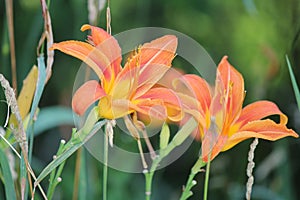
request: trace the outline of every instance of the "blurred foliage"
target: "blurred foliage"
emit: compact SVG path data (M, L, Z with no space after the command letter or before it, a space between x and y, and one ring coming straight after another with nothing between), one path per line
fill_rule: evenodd
M224 1L210 0L169 1L165 0L121 1L111 0L112 30L114 34L133 28L153 26L158 27L164 27L176 30L192 37L203 46L217 63L223 55L228 55L231 63L243 74L247 91L246 104L258 99L268 99L276 102L284 113L290 118L289 127L300 133L300 115L297 109L287 67L284 57L288 53L297 81L300 77L300 42L299 38L300 30L300 1L296 0L277 1L231 0ZM256 169L266 178L256 177L253 195L253 199L300 199L300 162L299 158L300 144L297 140L288 138L275 143L260 141L255 154ZM17 66L18 85L20 89L23 80L33 65L37 63L36 58L36 49L40 35L43 29L43 22L39 0L16 0L14 4L14 20ZM209 199L243 199L245 190L247 157L250 141L246 141L226 153L219 156L212 163ZM87 34L79 32L81 25L88 22L87 2L80 0L51 0L50 10L55 42L72 39L85 40ZM66 106L70 107L74 79L80 64L78 60L56 52L52 76L44 92L41 100L40 109L55 105ZM199 150L199 144L194 142L187 152L180 158L169 166L157 172L154 178L153 199L178 199L182 186L186 181L190 168L196 160ZM140 174L129 174L109 169L108 199L143 199L144 183L144 177ZM71 131L71 126L52 127L36 137L34 148L34 157L32 166L38 171L50 161L57 148L61 138L69 138ZM87 166L86 170L88 187L86 199L98 199L101 194L102 165L85 151ZM0 70L10 81L11 77L8 38L5 10L5 0L0 0ZM71 197L73 192L74 164L76 159L74 154L66 164L62 175L63 179L55 194L55 198ZM190 199L199 199L202 195L204 175L200 174L197 178L198 184L193 190L195 195ZM7 105L3 102L4 96L0 91L0 125L4 124ZM101 11L98 25L105 28L105 12ZM4 185L0 186L0 199L4 199ZM185 71L190 71L182 66L178 66ZM282 150L281 155L274 154Z

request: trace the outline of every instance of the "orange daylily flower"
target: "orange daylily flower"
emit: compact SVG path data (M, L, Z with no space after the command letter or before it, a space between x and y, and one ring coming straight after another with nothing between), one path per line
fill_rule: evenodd
M210 160L214 159L221 151L225 151L231 148L237 144L249 138L259 138L274 141L289 136L298 137L297 133L286 127L288 119L273 102L267 101L257 101L242 108L245 94L243 77L227 60L227 55L221 61L217 69L217 74L214 92L212 92L207 82L198 76L194 75L184 75L183 80L193 93L195 99L181 94L182 100L186 111L195 117L199 123L196 139L202 139L202 155L203 161L207 162L210 155ZM269 119L263 119L271 115L280 115L280 122L276 123Z
M133 55L126 62L124 68L121 67L121 49L116 39L100 28L89 25L83 25L81 29L83 31L91 29L91 34L88 38L88 42L74 41L66 41L54 44L51 49L56 49L75 57L81 60L94 70L101 81L92 80L85 82L75 93L72 100L72 106L74 111L80 115L84 114L88 107L99 99L99 115L101 118L112 119L120 118L132 113L136 112L140 115L162 119L179 120L181 115L180 102L174 92L168 88L156 86L156 84L168 70L174 57L177 46L177 38L172 35L167 35L154 40L139 47Z

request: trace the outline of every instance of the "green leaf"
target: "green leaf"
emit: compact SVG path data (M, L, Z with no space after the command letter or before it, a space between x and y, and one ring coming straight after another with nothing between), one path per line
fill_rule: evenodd
M98 112L97 108L94 108L90 113L88 117L84 126L77 132L72 135L72 137L68 143L64 146L65 148L62 153L62 154L58 155L53 161L48 164L37 178L36 182L35 180L35 185L36 185L48 175L53 170L68 158L79 148L86 142L105 124L106 124L106 120L103 120L97 123L98 119Z
M29 141L29 145L28 156L26 154L26 157L28 157L28 161L21 162L20 167L21 173L20 171L21 177L21 184L25 186L25 194L23 195L27 196L28 190L27 191L26 171L24 170L27 170L25 164L27 163L24 163L29 161L28 166L31 161L32 152L34 140L34 135L33 128L34 122L33 124L33 119L36 113L38 106L40 100L44 89L46 77L46 69L43 55L40 55L37 60L38 62L38 74L36 87L33 100L31 107L29 118L28 126L26 130L27 136L29 139L27 142ZM22 154L22 159L24 159L23 156Z
M28 154L29 162L31 161L31 157L32 153L34 139L33 124L33 119L36 113L38 106L40 100L44 89L46 77L46 69L43 55L40 55L37 60L38 62L38 76L37 80L36 89L34 95L33 101L31 107L29 121L28 126L26 130L27 134L27 137L29 137L29 149Z
M9 163L6 154L2 151L4 150L0 149L0 163L3 176L4 180L4 184L6 199L15 200L16 198L16 194L14 186L14 184L12 176L10 169Z
M38 79L37 83L34 97L31 108L30 117L30 121L32 120L34 116L38 106L40 100L44 89L46 77L46 69L43 55L42 55L38 57Z
M170 134L170 130L167 123L164 123L162 127L162 129L160 135L160 149L162 149L166 148L169 142Z
M35 122L34 131L35 136L36 136L49 129L62 125L74 125L73 114L71 108L60 106L52 106L54 107L50 107L42 108L39 113L37 121Z
M296 99L298 105L298 109L300 112L300 94L299 89L297 84L296 79L293 72L290 62L287 55L286 54L286 59L290 75L291 79L291 80L293 87Z

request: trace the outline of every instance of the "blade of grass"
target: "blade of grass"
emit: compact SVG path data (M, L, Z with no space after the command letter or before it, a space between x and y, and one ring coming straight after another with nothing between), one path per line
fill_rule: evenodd
M35 93L31 107L30 116L28 125L27 130L27 137L29 137L29 144L30 142L29 151L29 162L31 159L31 157L34 139L33 124L34 126L33 122L38 106L39 103L44 89L46 76L46 69L43 55L40 55L38 58L38 76Z
M2 150L1 148L0 151L0 161L1 169L4 180L4 184L6 199L15 200L16 198L16 192L14 186L14 184L12 176L10 169L9 163L6 155Z
M22 170L26 170L26 166L24 165L30 165L28 164L31 162L32 154L34 139L34 120L38 106L40 100L44 89L45 82L46 76L44 59L43 55L40 55L37 60L38 62L38 76L36 86L36 88L33 99L30 112L28 125L26 130L27 136L29 142L28 155L25 155L28 157L28 161L29 163L24 162L21 162L21 175L25 172L22 173ZM25 190L25 196L27 196L27 194L28 190L26 188Z
M296 79L293 72L290 62L287 55L286 56L286 60L288 67L290 75L291 80L293 87L297 103L298 107L299 112L300 110L300 94L299 89L297 84Z
M28 196L28 192L27 177L29 181L30 177L28 176L27 175L26 161L25 160L27 155L24 155L23 151L22 153L21 151L21 155L20 170L20 176L21 192L22 196L23 194L22 199L24 199ZM32 190L31 187L30 190Z

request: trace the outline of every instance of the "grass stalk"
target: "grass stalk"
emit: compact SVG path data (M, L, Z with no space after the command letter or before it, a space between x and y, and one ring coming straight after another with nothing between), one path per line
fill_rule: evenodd
M6 8L6 12L7 20L9 35L10 51L11 65L12 81L12 85L17 96L18 93L17 90L17 77L16 60L15 47L14 32L13 13L13 1L11 0L6 0L5 2Z

